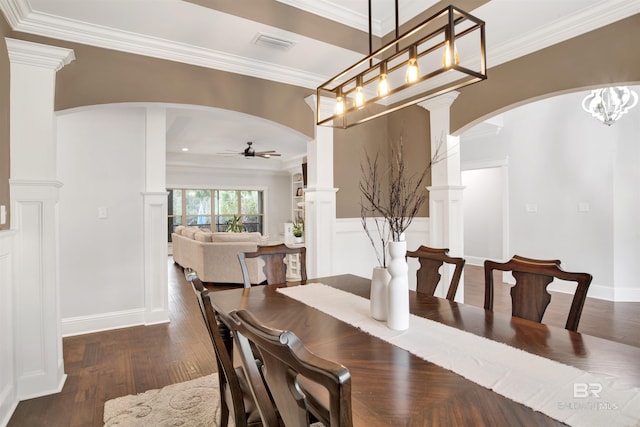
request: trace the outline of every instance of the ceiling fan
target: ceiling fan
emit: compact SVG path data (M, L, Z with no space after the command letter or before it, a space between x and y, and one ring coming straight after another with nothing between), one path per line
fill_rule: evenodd
M268 158L276 156L282 156L274 150L260 151L256 151L254 147L252 146L253 142L247 142L247 146L244 150L240 152L230 153L219 153L222 154L232 154L241 155L247 158L261 157L262 158Z

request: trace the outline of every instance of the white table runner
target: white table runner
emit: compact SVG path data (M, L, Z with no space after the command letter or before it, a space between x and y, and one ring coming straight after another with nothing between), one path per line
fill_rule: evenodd
M347 292L318 283L278 289L281 293L408 351L423 359L454 372L477 384L484 386L510 399L572 426L640 426L640 388L631 386L618 379L593 374L455 328L414 315L410 316L410 329L400 332L389 329L385 323L374 320L369 314L369 300Z

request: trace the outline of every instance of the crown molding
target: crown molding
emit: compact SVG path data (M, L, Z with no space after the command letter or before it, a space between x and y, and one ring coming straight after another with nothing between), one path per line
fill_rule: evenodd
M276 0L276 1L337 22L344 25L369 33L368 12L367 8L361 13L354 13L354 11L345 7L334 1L324 0ZM372 32L374 36L381 37L391 32L395 31L395 10L391 8L392 13L388 13L383 14L384 18L380 19L375 17L376 13L381 12L374 9L372 12ZM426 6L424 0L407 0L403 2L399 17L400 25L409 19L403 17L413 17L419 14L437 2L432 0ZM388 1L384 4L391 5L392 1Z
M592 7L587 10L573 14L569 17L564 17L544 26L541 30L495 45L491 50L489 67L501 64L591 31L610 24L630 16L640 13L640 0L609 0Z
M58 71L76 58L73 50L15 39L9 38L5 38L9 59L12 64L21 64L46 68Z
M363 13L354 13L354 11L343 6L337 3L325 0L276 0L276 1L319 16L359 30L367 33L369 32L368 15L368 11L366 8ZM372 31L375 36L382 36L382 20L373 18L372 21Z
M327 77L279 65L218 51L157 38L151 37L63 18L31 10L28 0L0 0L0 6L14 30L94 46L200 66L313 89L325 82Z
M137 34L50 15L32 10L28 0L0 0L0 6L13 30L110 49L205 67L293 85L310 89L314 89L323 84L329 77L218 51ZM491 46L489 54L489 66L495 66L609 24L640 12L640 0L609 0L567 18L563 18L533 33ZM276 0L280 2L362 29L364 18L364 31L368 31L368 19L366 15L354 15L352 11L346 12L345 8L328 1L290 0ZM411 0L401 9L410 14L421 8L418 0Z

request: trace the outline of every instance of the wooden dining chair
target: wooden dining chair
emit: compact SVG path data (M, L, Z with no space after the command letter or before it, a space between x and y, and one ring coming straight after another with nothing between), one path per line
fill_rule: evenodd
M279 413L284 425L290 427L308 426L315 418L328 427L352 427L351 396L351 378L349 370L343 365L321 358L309 351L293 332L273 329L259 322L248 310L236 310L229 315L234 321L234 340L260 412L263 417L263 425L270 427L278 426L275 414ZM260 354L263 365L262 370L253 362L253 346Z
M225 427L229 424L229 414L231 413L236 426L262 426L261 418L257 406L254 401L242 367L234 367L231 354L232 349L226 346L221 334L221 329L229 334L229 329L222 328L211 303L208 291L199 278L194 273L186 275L196 295L202 316L213 345L217 365L220 395L221 420L219 425Z
M263 270L265 275L267 284L279 284L287 282L287 269L286 256L298 254L299 258L299 265L301 281L302 284L306 283L307 278L306 267L306 249L304 246L298 247L290 247L284 244L277 244L279 245L259 246L255 252L238 252L238 258L240 263L244 281L244 287L247 288L251 287L251 283L246 264L246 258L253 258L260 257L265 263Z
M484 309L493 310L494 281L494 271L510 271L516 280L515 284L511 289L512 315L541 323L545 311L551 299L551 295L547 292L547 287L555 278L567 281L576 282L577 285L567 319L565 329L577 331L578 326L592 276L587 273L577 273L567 272L561 269L559 260L536 260L514 255L512 259L504 263L488 260L484 262L485 280L485 298Z
M417 282L416 291L433 296L438 285L441 280L441 275L438 270L445 264L456 265L452 276L446 296L447 300L454 301L465 262L465 258L453 257L448 255L449 248L433 248L425 246L421 246L415 251L407 251L407 257L417 258L421 266L417 271Z

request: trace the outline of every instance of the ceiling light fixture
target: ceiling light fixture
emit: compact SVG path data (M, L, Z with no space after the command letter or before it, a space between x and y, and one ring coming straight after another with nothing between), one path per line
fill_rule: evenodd
M398 0L395 0L395 17L396 23L395 38L376 51L372 52L371 0L369 0L369 56L356 63L317 88L316 124L347 128L431 98L486 79L485 22L451 5L399 36L398 11Z
M610 126L638 103L638 96L635 92L624 86L617 86L592 90L591 93L584 98L582 104L583 109L602 122L606 125Z

